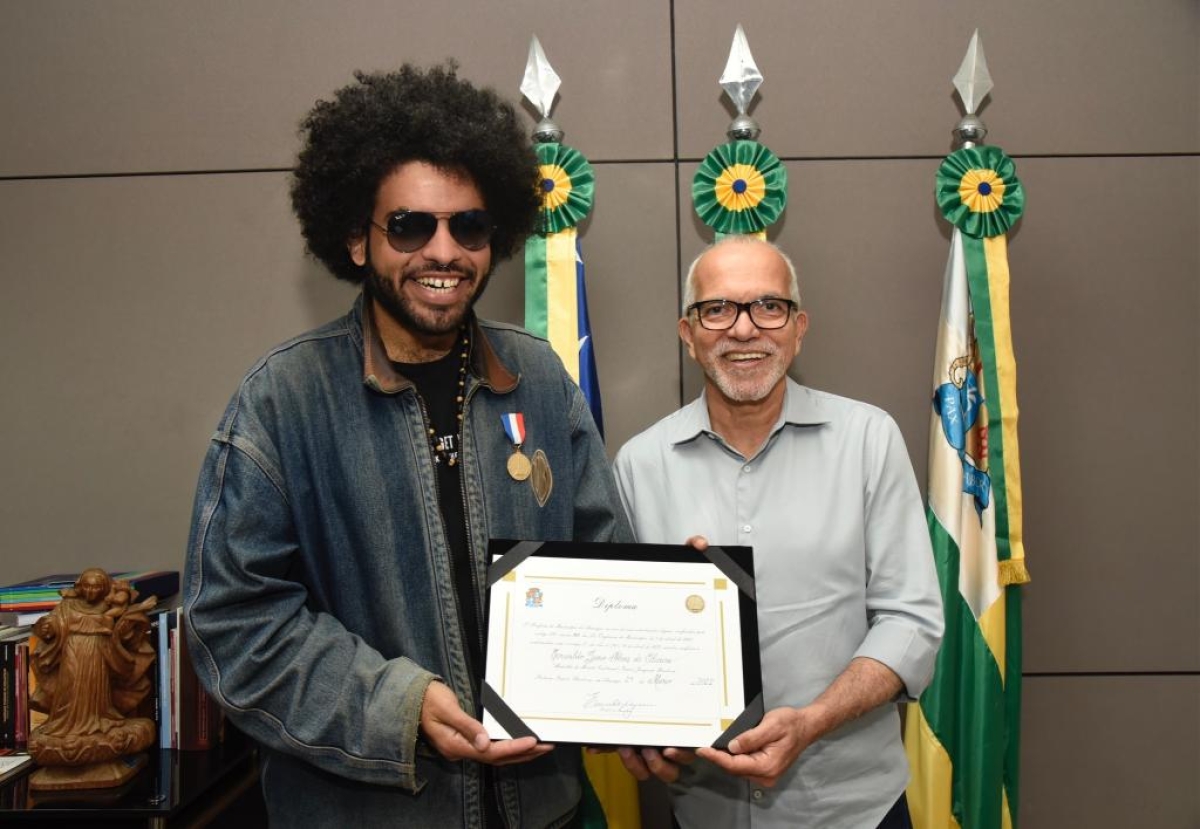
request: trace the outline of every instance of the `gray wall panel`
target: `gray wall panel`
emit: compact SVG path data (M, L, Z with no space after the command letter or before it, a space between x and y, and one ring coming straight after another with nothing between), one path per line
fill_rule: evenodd
M669 6L635 1L571 6L569 14L551 0L517 0L507 3L393 3L380 0L293 3L274 1L198 3L115 0L93 3L50 0L36 4L7 3L0 7L0 91L8 127L0 132L0 176L159 171L290 168L296 149L296 125L313 102L352 80L351 70L391 68L408 59L425 64L456 56L465 77L492 86L516 103L531 35L537 33L563 84L555 117L577 147L594 159L666 157L671 153Z
M344 312L354 293L304 258L287 203L285 176L278 174L135 178L0 183L0 250L4 250L5 276L0 285L0 374L4 379L3 431L11 436L0 481L0 526L4 526L5 581L102 562L110 566L181 566L196 477L208 439L242 375L267 347Z
M1150 676L1146 677L1037 677L1025 679L1021 763L1022 778L1020 812L1022 829L1051 829L1055 827L1141 827L1157 829L1192 829L1200 825L1200 787L1200 676Z
M3 281L0 324L13 348L4 349L0 364L7 387L4 426L22 438L12 451L13 469L37 470L35 475L0 477L0 516L13 547L41 553L15 565L20 574L37 575L48 555L67 568L96 560L168 565L181 561L195 479L206 442L240 377L266 348L344 312L356 292L306 257L288 204L285 173L214 176L179 176L0 183L0 248L5 249L10 277ZM674 174L671 165L602 165L599 189L639 203L639 211L624 210L616 197L601 203L582 231L591 310L610 450L678 405L678 361L674 346ZM479 308L483 314L519 324L523 319L523 260L519 257L499 267ZM64 504L70 505L71 520L55 519Z
M973 31L979 28L996 87L981 113L995 140L1012 153L1196 152L1200 63L1197 58L1198 23L1194 5L1186 0L1154 0L1137 3L1045 3L1038 0L880 3L869 0L819 0L790 4L756 0L733 4L716 0L680 0L676 4L680 146L683 157L702 157L723 136L732 114L718 85L736 23L742 23L765 82L751 111L764 129L762 140L780 156L898 156L942 154L949 149L958 105L952 82Z
M1200 254L1195 237L1200 223L1200 162L1196 158L1019 160L1019 171L1030 193L1028 211L1011 244L1014 337L1017 354L1027 541L1034 581L1028 591L1026 623L1040 634L1030 639L1025 662L1030 671L1200 670L1200 539L1193 519L1200 496L1193 460L1200 453L1195 430L1200 403L1192 367L1200 342L1195 319L1200 299Z

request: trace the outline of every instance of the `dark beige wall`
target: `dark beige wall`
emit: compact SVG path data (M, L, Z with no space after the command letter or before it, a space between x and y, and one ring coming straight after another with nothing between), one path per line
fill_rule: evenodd
M285 196L299 119L313 102L349 80L351 70L458 57L463 75L517 97L530 34L536 31L564 82L555 117L597 168L597 208L584 233L590 299L611 448L694 395L699 376L682 361L673 333L680 270L708 238L686 199L697 161L721 140L731 114L717 85L735 24L742 22L766 81L753 113L791 176L790 208L772 235L797 258L813 323L797 374L810 384L871 401L895 413L923 475L933 340L948 233L931 200L932 177L959 115L951 83L973 28L980 27L996 88L982 112L995 142L1016 159L1030 206L1010 241L1031 586L1027 587L1022 826L1189 827L1200 825L1200 473L1198 369L1200 306L1200 9L1193 0L879 3L875 0L534 2L180 2L46 0L0 6L0 427L7 445L0 471L1 582L99 563L115 566L180 566L195 477L207 438L241 374L267 346L341 312L353 295L304 257ZM521 321L520 263L502 268L483 303L486 314Z

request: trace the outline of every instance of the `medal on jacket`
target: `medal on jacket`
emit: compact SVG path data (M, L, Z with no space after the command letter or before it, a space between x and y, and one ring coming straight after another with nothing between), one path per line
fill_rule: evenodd
M528 479L532 471L531 461L521 452L521 447L525 440L525 426L522 412L501 414L502 424L507 435L513 444L513 453L507 461L507 471L514 480L521 481Z

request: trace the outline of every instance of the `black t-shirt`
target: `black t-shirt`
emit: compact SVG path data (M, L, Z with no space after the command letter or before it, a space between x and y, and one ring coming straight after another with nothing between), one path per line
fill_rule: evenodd
M482 641L478 609L480 589L476 584L467 532L464 497L459 464L461 434L457 418L458 406L456 400L461 362L461 350L457 345L449 354L433 362L414 364L396 364L399 372L413 381L422 402L429 428L434 429L436 440L443 441L447 450L447 458L456 461L453 465L435 456L439 505L453 566L455 590L458 601L461 628L467 643L470 670L474 678L482 668Z
M446 459L435 456L439 506L452 561L456 595L458 599L460 626L467 643L468 666L477 699L483 669L482 636L478 609L481 592L475 581L466 522L465 505L459 461L461 432L458 421L458 383L462 360L460 344L456 344L449 354L433 362L415 364L397 363L397 371L414 382L426 416L427 428L434 429L434 435L429 435L431 451L434 440L442 441L446 449ZM504 826L496 799L493 768L483 766L485 827Z

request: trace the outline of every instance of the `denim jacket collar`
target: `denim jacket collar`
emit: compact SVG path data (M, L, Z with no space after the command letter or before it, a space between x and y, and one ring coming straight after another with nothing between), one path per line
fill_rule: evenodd
M362 341L364 362L363 375L364 384L376 391L388 394L394 394L413 386L413 382L396 371L395 365L388 357L377 327L374 323L374 303L364 291L353 310L361 319ZM514 390L520 377L512 373L501 361L472 312L470 317L472 350L470 358L472 372L486 386L498 393L506 393Z

